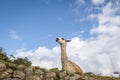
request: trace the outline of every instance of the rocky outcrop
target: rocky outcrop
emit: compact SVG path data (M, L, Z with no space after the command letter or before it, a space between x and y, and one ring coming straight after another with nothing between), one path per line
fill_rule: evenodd
M88 73L84 74L88 76L82 76L78 74L70 74L65 71L58 71L57 68L56 68L49 70L44 69L37 66L33 66L27 67L23 65L18 65L11 63L4 63L0 62L0 80L120 80L118 79L99 79L95 77L97 76L92 73Z
M0 62L0 80L86 80L88 79L83 79L83 77L77 74L73 74L69 75L65 72L67 71L59 71L51 70L53 71L49 70L46 70L41 68L37 66L33 66L27 67L23 65L18 65L11 63L4 63Z

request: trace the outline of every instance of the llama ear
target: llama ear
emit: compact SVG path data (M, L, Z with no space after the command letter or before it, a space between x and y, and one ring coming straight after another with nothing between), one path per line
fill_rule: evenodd
M70 42L72 40L66 40L66 42Z

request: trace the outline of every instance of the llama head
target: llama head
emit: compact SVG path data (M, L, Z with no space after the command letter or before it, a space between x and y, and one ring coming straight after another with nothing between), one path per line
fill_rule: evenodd
M56 42L57 42L62 45L62 44L66 44L66 43L71 41L72 40L67 40L63 38L56 38Z

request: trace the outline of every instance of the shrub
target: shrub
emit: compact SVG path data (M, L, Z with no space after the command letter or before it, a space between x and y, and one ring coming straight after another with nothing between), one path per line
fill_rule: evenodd
M20 64L27 66L27 67L31 66L32 62L31 64L31 60L30 62L27 57L23 58L18 58L14 60L14 63L18 65L22 65Z
M53 68L49 70L55 72L57 72L55 73L59 72L59 69L58 68Z
M4 49L2 48L0 48L0 61L11 62L4 51Z

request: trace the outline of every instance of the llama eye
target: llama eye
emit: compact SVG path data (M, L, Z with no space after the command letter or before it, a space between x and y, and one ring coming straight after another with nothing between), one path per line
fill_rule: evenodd
M61 39L64 40L64 38Z

